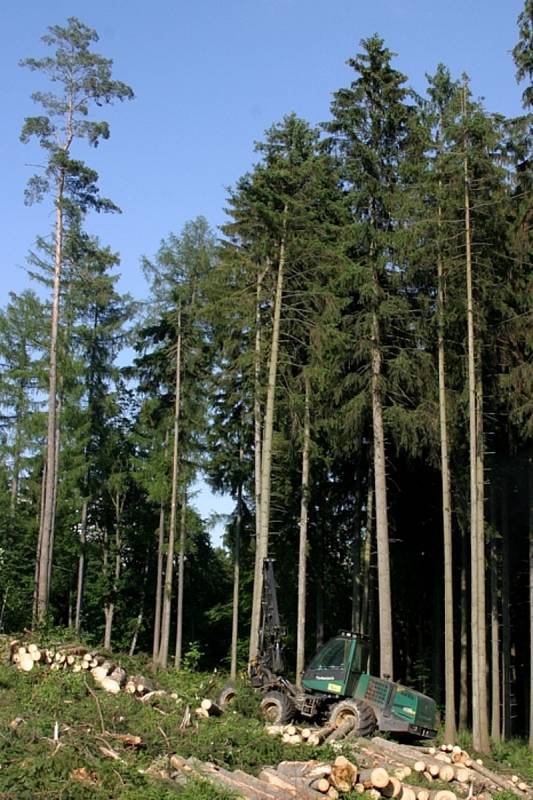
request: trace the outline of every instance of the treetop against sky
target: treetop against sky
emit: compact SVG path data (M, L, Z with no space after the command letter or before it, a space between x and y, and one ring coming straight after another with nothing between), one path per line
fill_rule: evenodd
M142 254L152 255L167 232L180 230L185 221L203 213L214 227L223 223L226 191L256 160L252 144L263 137L263 131L292 110L314 124L328 118L332 93L352 79L345 61L359 50L359 41L377 31L398 56L395 61L417 91L424 92L426 73L433 73L439 61L446 63L455 77L466 71L471 77L473 95L484 97L488 109L509 115L520 114L520 90L515 81L511 50L517 39L516 19L523 6L522 0L452 0L446 4L417 0L336 0L327 3L319 0L204 0L194 4L156 0L148 5L137 0L109 3L97 0L89 5L79 0L57 0L52 6L31 0L23 6L6 4L1 11L5 38L0 56L4 86L3 122L0 139L3 168L0 219L4 244L4 265L0 301L5 304L9 290L19 291L29 282L23 267L37 236L48 233L53 223L49 205L24 206L24 188L40 157L37 146L25 146L18 141L23 118L40 112L30 98L33 91L49 89L34 74L17 66L21 58L43 56L47 48L39 41L49 25L62 24L73 14L98 32L100 40L94 49L113 60L115 73L135 89L135 102L103 110L103 117L111 123L111 139L90 153L78 152L99 173L102 195L114 198L124 214L89 218L89 228L121 255L121 288L141 298L146 290L139 263Z

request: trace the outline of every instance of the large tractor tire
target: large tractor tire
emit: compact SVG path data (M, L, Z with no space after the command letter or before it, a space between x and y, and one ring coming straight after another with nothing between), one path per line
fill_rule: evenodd
M272 690L267 693L261 702L260 706L262 714L266 722L272 725L281 725L289 723L294 718L295 708L291 698L279 691Z
M372 734L376 727L377 723L375 714L371 706L361 700L345 699L332 706L329 717L330 723L339 725L351 718L356 718L356 724L353 732L359 736L368 736Z
M216 702L220 708L225 709L232 704L235 700L237 692L235 685L231 681L223 686L217 697Z

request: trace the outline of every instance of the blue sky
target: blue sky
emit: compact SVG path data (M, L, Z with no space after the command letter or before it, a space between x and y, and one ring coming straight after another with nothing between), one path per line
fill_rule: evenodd
M517 39L516 21L524 0L312 0L150 0L53 0L27 0L23 3L1 3L0 16L3 38L0 61L2 92L0 223L3 265L0 286L0 304L6 303L9 291L20 291L29 284L24 270L26 255L38 235L48 233L53 218L50 203L28 208L23 205L23 186L41 157L36 146L20 144L18 136L24 117L39 112L30 99L32 91L44 88L36 74L18 67L20 58L44 54L40 39L48 25L63 24L68 16L76 16L99 32L100 41L95 49L114 60L114 76L132 85L137 99L102 112L111 125L111 139L95 151L79 154L99 172L102 195L111 197L122 209L124 214L91 218L89 228L121 255L121 288L142 299L145 288L139 265L140 256L154 254L161 239L171 231L178 232L186 221L202 213L215 228L223 221L226 190L254 163L253 141L261 139L265 129L293 110L314 124L327 119L332 91L349 84L353 74L344 62L359 50L359 41L377 31L397 55L395 63L417 91L424 92L424 73L433 72L439 62L445 63L456 77L464 71L470 75L473 95L484 98L487 110L519 115L521 89L516 85L511 50ZM204 513L223 505L200 497L196 502Z

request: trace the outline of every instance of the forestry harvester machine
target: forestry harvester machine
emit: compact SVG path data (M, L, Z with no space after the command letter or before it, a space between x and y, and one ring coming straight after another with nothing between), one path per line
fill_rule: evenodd
M285 724L298 717L316 722L340 724L350 718L355 718L355 733L361 736L370 735L376 729L398 735L408 735L419 738L431 738L436 735L437 713L435 701L419 692L387 679L375 677L368 673L369 637L350 631L342 631L330 640L317 652L302 676L302 689L297 688L284 675L283 640L285 633L280 621L273 559L265 559L263 569L262 616L259 637L259 657L249 665L249 674L252 685L263 693L261 708L264 717L271 724Z

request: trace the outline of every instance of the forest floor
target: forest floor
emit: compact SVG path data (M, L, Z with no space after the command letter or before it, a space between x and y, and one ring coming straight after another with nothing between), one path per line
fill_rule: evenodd
M240 769L255 776L263 767L277 765L283 760L335 759L336 752L329 747L287 744L267 734L259 715L259 698L244 686L231 710L220 717L196 720L193 714L190 726L183 725L184 718L206 697L214 697L224 682L224 676L187 671L160 671L154 678L157 687L170 693L157 698L157 705L145 704L127 693L110 694L97 688L90 674L38 668L26 673L18 670L3 657L0 664L0 800L140 800L226 800L235 796L202 780L193 779L182 785L171 784L161 777L170 755L193 756L231 770ZM511 742L495 748L491 764L507 772L517 771L525 781L533 782L533 757L522 742ZM147 674L148 661L144 658L120 658L114 655L130 673ZM499 795L500 800L510 800L513 795L504 792Z

